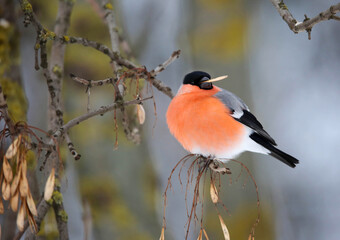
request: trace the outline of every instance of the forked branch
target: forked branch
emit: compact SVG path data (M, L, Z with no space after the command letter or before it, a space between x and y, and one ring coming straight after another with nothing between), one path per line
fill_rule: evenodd
M311 32L312 28L314 25L323 21L334 19L332 20L340 20L340 17L334 15L340 11L340 3L336 4L332 6L326 10L320 13L316 16L312 18L308 18L306 14L303 22L300 22L295 19L288 9L288 8L283 1L284 0L271 0L272 3L275 7L280 15L283 19L288 25L291 30L295 33L304 32L302 31L307 31L309 40L311 39Z

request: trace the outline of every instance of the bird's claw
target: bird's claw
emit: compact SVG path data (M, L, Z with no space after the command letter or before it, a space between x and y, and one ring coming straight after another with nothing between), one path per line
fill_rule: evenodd
M212 171L224 174L231 174L231 172L229 168L222 166L224 167L220 167L219 163L215 161L212 161L209 165L209 167Z

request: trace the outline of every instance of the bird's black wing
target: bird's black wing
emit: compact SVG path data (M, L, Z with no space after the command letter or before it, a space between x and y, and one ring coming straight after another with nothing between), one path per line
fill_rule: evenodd
M222 90L214 95L216 97L220 100L229 108L231 112L231 116L236 120L252 129L257 133L265 138L271 144L276 146L277 145L272 137L264 130L262 125L256 118L249 110L248 106L238 97L234 94L226 90Z
M278 149L268 142L268 139L263 136L258 134L258 133L255 132L250 135L250 138L260 145L269 150L269 155L270 155L276 158L289 166L293 168L295 168L296 164L299 164L299 160L288 154Z

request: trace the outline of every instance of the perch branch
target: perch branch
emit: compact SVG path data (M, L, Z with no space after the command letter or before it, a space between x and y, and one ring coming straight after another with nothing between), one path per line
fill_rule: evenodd
M288 25L291 30L295 33L304 32L302 31L307 31L309 35L309 40L310 38L310 33L313 26L318 23L324 21L333 19L334 20L339 20L339 17L335 15L336 13L340 11L340 3L336 4L332 6L328 9L320 13L316 16L312 18L308 18L305 14L305 20L304 18L303 22L298 22L293 16L288 9L288 8L283 1L284 0L271 0L272 3L275 7L280 15L283 19Z

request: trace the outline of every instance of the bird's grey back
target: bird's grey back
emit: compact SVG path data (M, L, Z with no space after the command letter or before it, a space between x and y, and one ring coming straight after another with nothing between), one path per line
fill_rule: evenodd
M221 100L228 108L236 114L238 113L243 114L243 110L245 110L249 111L249 109L248 107L239 97L232 93L226 90L222 89L222 90L215 94L214 96Z

